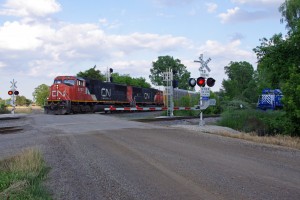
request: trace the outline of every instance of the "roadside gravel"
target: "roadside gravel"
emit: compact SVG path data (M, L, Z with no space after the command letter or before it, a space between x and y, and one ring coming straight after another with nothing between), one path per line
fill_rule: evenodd
M204 118L205 124L204 126L199 126L199 122L200 120L199 118L183 119L175 120L177 119L169 120L170 119L166 120L152 121L148 123L155 124L160 126L164 126L178 128L183 128L188 130L206 133L212 133L233 134L239 134L240 132L230 128L215 125L220 118L221 117L206 117L208 118ZM126 113L112 114L111 116L129 120L148 119L152 119L156 117L160 117L162 113L163 112L140 112L138 113Z

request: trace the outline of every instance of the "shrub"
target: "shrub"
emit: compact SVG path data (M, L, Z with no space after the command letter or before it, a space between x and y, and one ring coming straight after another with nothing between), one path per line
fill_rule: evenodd
M0 114L4 114L9 112L7 109L7 107L4 103L0 102Z
M248 108L246 109L228 109L221 114L221 120L219 121L219 125L229 127L240 131L247 132L255 132L259 135L263 136L264 135L272 135L281 134L290 135L289 129L290 123L285 116L285 111L264 111Z

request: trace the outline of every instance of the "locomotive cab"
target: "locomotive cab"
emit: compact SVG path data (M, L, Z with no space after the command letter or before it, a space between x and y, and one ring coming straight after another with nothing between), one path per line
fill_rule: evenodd
M53 83L50 87L50 92L49 96L47 100L47 104L44 108L46 113L62 114L80 111L81 107L77 106L78 102L81 101L87 101L92 100L89 91L86 87L86 81L83 79L78 77L72 76L59 76L55 78Z

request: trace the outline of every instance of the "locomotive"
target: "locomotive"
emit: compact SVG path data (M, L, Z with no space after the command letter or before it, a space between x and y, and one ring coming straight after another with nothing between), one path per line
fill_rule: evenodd
M257 107L258 109L265 110L269 109L273 110L278 109L282 109L283 107L282 99L283 97L282 91L279 89L274 89L274 90L266 88L267 89L263 89L262 94L263 95L260 95L258 100Z
M122 84L107 82L85 78L82 78L74 76L59 76L54 79L54 83L50 87L50 93L44 108L46 114L65 114L74 113L97 112L102 111L111 106L127 107L138 106L163 106L163 92L159 90L151 88L146 88L138 87Z

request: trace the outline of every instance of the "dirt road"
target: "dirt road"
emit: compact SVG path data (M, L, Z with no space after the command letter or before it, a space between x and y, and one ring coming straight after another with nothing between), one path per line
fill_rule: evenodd
M128 121L109 116L87 114L83 115L56 116L50 115L30 115L18 123L27 127L22 133L0 135L0 158L16 152L22 148L32 146L36 146L42 150L46 160L51 169L46 185L53 194L54 199L177 199L300 199L300 151L284 148L253 143L184 129L164 127L157 125Z

